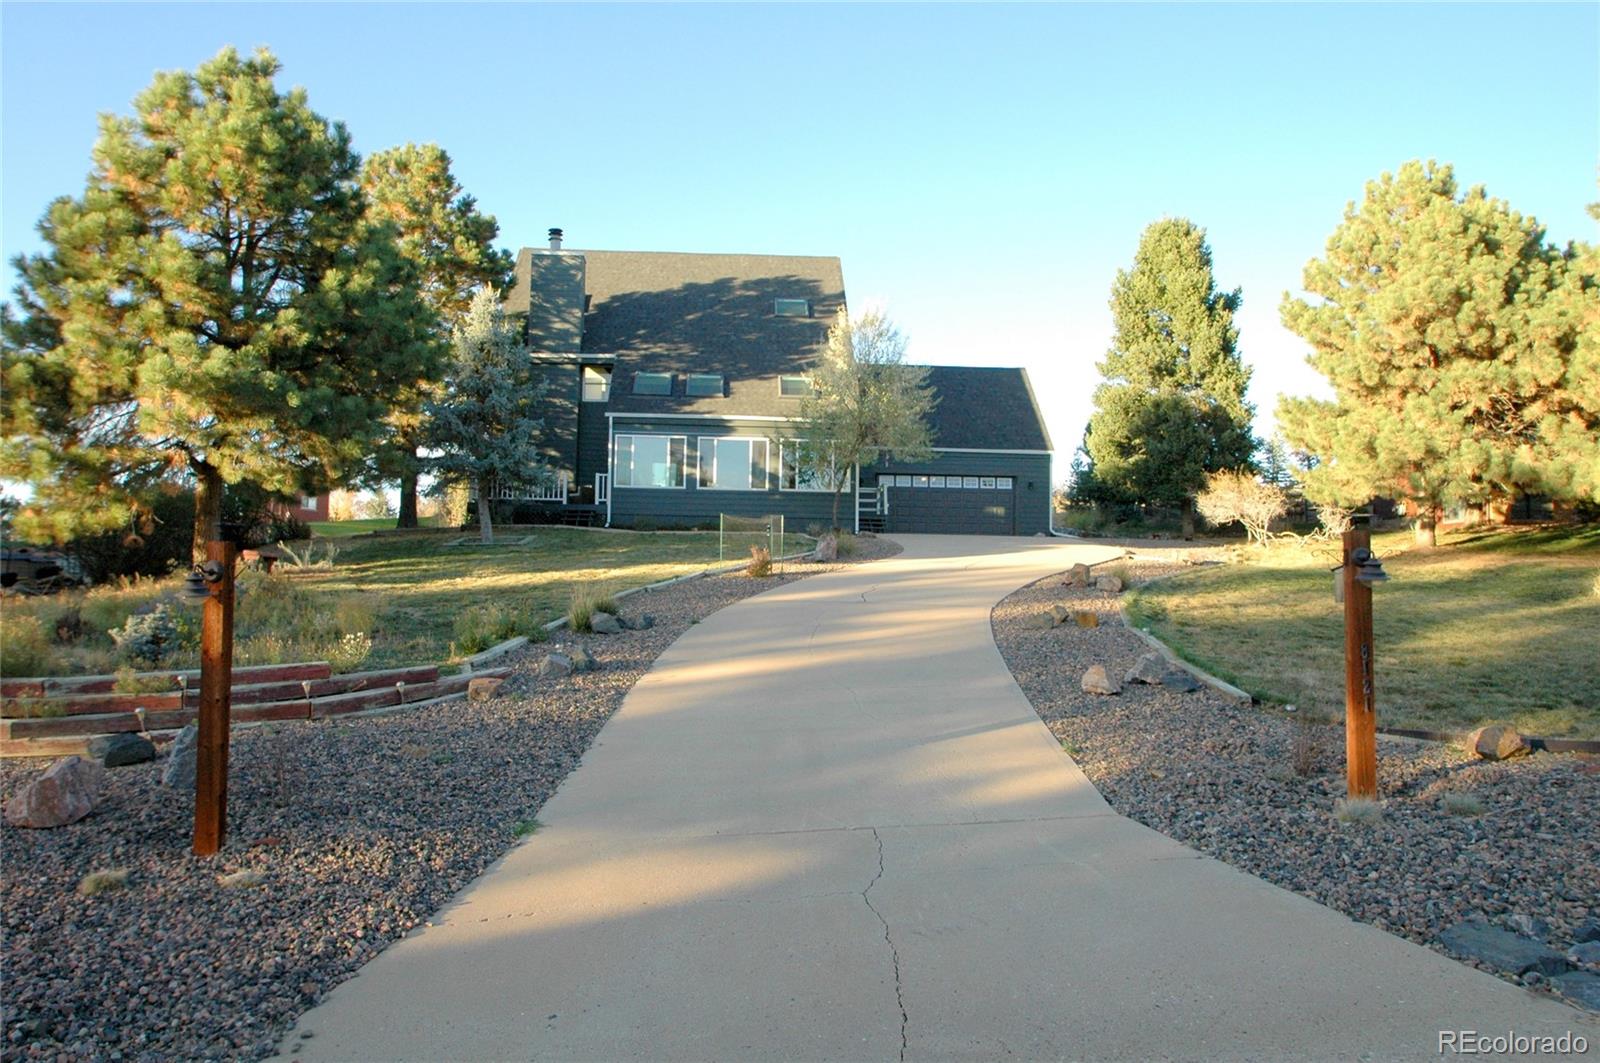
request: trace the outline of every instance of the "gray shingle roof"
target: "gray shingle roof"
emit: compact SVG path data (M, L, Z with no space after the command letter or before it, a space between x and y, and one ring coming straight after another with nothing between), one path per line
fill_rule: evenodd
M1024 368L930 366L927 380L939 400L930 418L935 447L1008 450L1051 450L1051 441Z

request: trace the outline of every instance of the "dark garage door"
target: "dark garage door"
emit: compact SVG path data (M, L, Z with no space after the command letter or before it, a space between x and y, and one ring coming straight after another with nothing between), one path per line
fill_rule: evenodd
M1015 478L1002 476L884 475L879 478L879 486L888 485L889 511L887 517L887 531L913 533L1015 535Z

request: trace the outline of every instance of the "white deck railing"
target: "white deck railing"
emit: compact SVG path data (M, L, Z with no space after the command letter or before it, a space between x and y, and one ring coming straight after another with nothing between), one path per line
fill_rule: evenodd
M531 501L567 503L569 478L564 472L551 480L531 485L507 485L495 484L488 490L489 498L493 501ZM476 501L476 490L471 495Z
M609 496L610 478L608 473L596 473L594 480L594 501L596 505L604 505L609 503Z

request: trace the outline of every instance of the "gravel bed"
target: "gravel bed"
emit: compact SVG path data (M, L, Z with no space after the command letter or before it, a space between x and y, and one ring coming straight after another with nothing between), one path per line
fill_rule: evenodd
M1458 921L1474 917L1534 936L1565 953L1581 925L1600 914L1600 757L1542 753L1500 763L1483 762L1450 745L1379 738L1379 777L1383 815L1377 823L1340 823L1332 814L1345 789L1342 727L1319 726L1270 709L1234 705L1207 688L1187 694L1157 686L1127 683L1118 696L1085 695L1079 687L1084 670L1098 662L1118 681L1149 648L1121 623L1119 595L1065 585L1059 573L1021 589L998 604L991 615L996 642L1020 686L1051 730L1115 810L1202 852L1357 919L1448 954L1438 935ZM1100 614L1099 628L1028 629L1024 620L1058 603ZM1179 570L1173 563L1132 561L1120 565L1135 582ZM1444 802L1473 794L1484 806L1480 815L1450 814ZM1523 978L1476 963L1520 985L1545 983L1537 972ZM1296 748L1316 761L1309 775L1296 770Z
M787 564L787 574L759 581L733 574L689 581L622 600L624 616L653 615L655 627L608 637L564 632L506 662L514 670L500 697L480 703L453 702L401 714L240 728L231 740L229 838L221 855L204 860L189 855L193 797L160 786L158 762L111 770L105 800L87 819L63 828L39 831L0 826L0 914L4 929L1 1059L89 1059L258 1058L271 1054L288 1024L390 943L420 924L508 849L579 759L636 680L692 623L737 600L839 565ZM599 670L557 679L535 677L533 667L549 649L580 644L595 656ZM7 797L48 765L46 760L0 761L0 791ZM126 887L85 898L76 889L85 873L116 868L129 871ZM887 539L861 539L851 563L891 556L901 548ZM260 886L224 888L218 876L247 869L265 874Z

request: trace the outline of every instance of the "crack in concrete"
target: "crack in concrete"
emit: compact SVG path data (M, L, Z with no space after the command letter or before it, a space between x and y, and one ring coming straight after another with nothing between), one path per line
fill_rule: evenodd
M883 925L885 942L889 947L892 959L896 997L900 1013L900 1041L899 1060L903 1063L906 1055L908 1017L904 999L899 952L892 939L888 922L871 901L869 895L871 890L883 876L884 868L883 843L878 831L874 826L872 833L877 846L878 867L875 876L861 893L864 903Z

